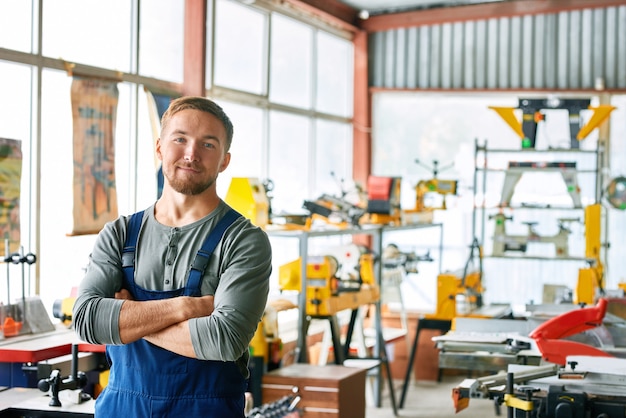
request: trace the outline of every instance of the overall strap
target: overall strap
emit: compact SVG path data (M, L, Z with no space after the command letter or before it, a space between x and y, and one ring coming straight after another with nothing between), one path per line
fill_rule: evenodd
M228 227L237 219L241 216L238 212L231 208L220 220L210 233L197 253L191 265L188 277L187 285L184 294L186 296L194 296L199 294L200 288L200 284L211 255L222 238Z
M131 216L128 223L126 238L122 253L122 267L125 278L129 286L134 286L135 252L143 215L143 210L132 215Z

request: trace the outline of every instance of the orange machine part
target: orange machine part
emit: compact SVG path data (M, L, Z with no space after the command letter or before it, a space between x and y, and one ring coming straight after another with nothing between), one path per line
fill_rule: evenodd
M390 198L392 179L391 177L382 177L370 176L368 179L368 184L367 188L369 200L386 200Z

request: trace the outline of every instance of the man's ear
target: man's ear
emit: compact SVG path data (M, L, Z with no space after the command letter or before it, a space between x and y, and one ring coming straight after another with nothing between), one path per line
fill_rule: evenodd
M231 155L230 152L228 152L225 154L220 167L220 172L223 172L228 166L230 162Z
M156 155L159 161L162 161L161 144L161 139L159 138L157 138L155 149Z

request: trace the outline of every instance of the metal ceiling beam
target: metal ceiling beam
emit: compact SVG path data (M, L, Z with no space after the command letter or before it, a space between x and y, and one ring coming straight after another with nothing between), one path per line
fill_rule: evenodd
M358 15L358 10L338 0L280 0L280 3L287 4L297 9L307 12L320 18L330 24L340 24L344 30L348 30L353 32L357 29L360 22Z
M464 21L541 14L551 14L566 11L591 8L600 8L624 6L625 0L512 0L500 2L472 5L445 7L426 10L387 14L373 16L366 20L360 21L359 27L369 33L403 28Z

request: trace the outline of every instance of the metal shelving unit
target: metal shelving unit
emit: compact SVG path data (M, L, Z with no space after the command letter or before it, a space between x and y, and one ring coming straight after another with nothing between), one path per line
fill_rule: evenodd
M493 278L487 287L493 291L494 299L505 299L511 303L531 303L539 298L538 286L542 283L572 286L569 278L582 268L591 266L595 260L586 258L585 244L585 207L600 202L603 180L602 166L604 159L602 144L593 149L489 149L486 142L481 144L476 139L475 148L474 193L472 231L483 247L483 257L486 276ZM563 196L557 196L561 187L556 175L561 176L566 184ZM525 183L519 179L521 170L533 180ZM518 186L521 190L519 194L510 192ZM507 289L515 289L509 297ZM545 176L536 173L552 173Z
M439 223L416 224L395 226L387 225L364 225L360 227L353 227L338 229L288 230L267 230L268 236L298 240L299 254L301 261L300 270L301 284L301 289L306 289L307 283L307 260L309 256L309 240L324 237L349 236L366 235L371 237L372 243L372 251L377 255L374 270L378 287L382 289L383 266L380 260L385 234L401 231L416 231L427 228L439 228L440 232L438 248L440 256L439 266L441 271L441 256L443 249L443 225ZM301 363L307 362L307 338L308 322L311 318L306 313L306 291L301 291L298 296L298 305L299 309L296 360ZM374 348L374 356L380 357L382 348L380 342L382 338L382 325L381 304L380 299L373 303L376 311L375 318L375 331L378 336ZM377 376L375 392L377 396L376 403L378 407L381 403L380 394L382 373L378 373Z
M472 228L473 236L477 237L483 246L490 240L486 235L486 225L489 216L495 213L507 211L519 212L524 211L543 211L547 213L557 211L583 212L585 205L599 202L601 197L603 149L600 145L595 149L591 150L571 149L489 149L486 142L482 145L476 140L475 144L474 197ZM499 176L506 175L508 168L495 168L490 166L489 155L499 155L515 155L519 157L536 159L538 164L551 162L550 157L561 155L569 159L573 159L575 163L579 163L581 159L593 159L592 167L568 167L569 172L575 172L576 175L593 176L593 185L592 190L587 190L590 194L586 196L589 202L571 206L530 204L524 202L516 205L487 205L488 185L493 175ZM525 258L537 260L547 259L578 260L585 260L585 257L569 256L558 257L540 256L515 256L483 254L487 257L508 258L521 259ZM559 167L542 168L532 168L532 171L560 172Z

